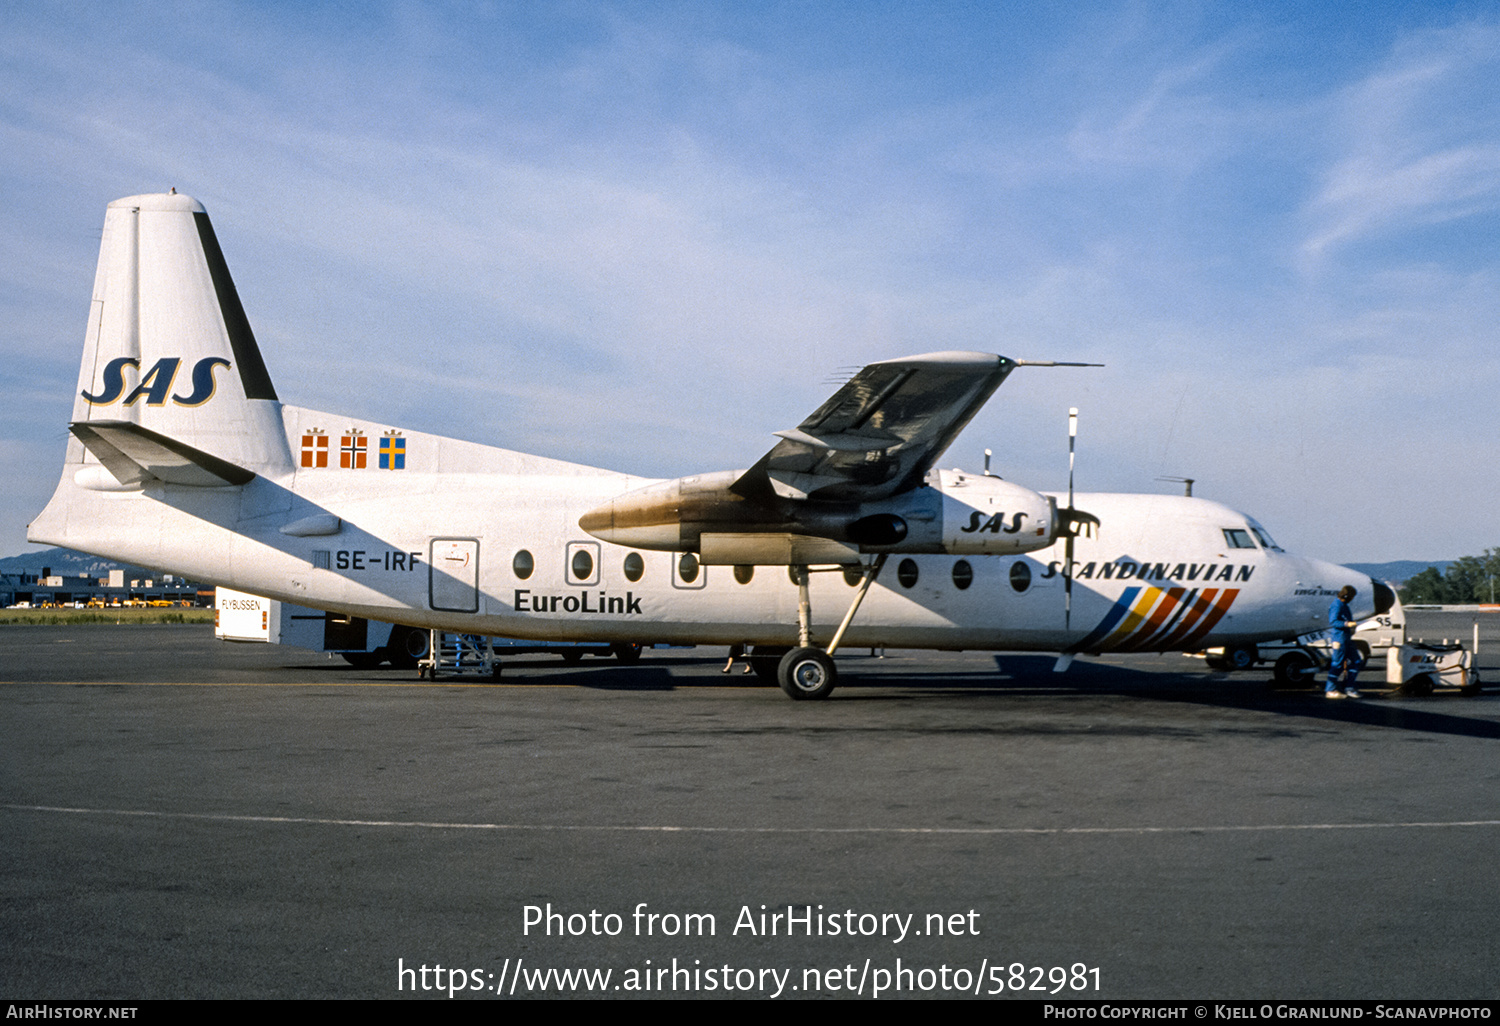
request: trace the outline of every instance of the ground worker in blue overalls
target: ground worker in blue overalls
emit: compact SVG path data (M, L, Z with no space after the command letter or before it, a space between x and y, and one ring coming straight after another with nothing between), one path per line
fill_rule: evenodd
M1348 697L1359 698L1360 694L1354 685L1362 663L1357 654L1351 650L1352 636L1357 626L1348 603L1356 596L1356 589L1348 584L1339 590L1336 600L1330 606L1328 617L1332 656L1327 677L1325 696L1331 699Z

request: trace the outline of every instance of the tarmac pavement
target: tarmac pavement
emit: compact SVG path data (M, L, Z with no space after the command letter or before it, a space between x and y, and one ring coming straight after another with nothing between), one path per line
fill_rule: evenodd
M1366 700L1338 702L1268 687L1269 668L1230 676L1180 655L1081 659L1063 676L1043 656L978 653L841 653L841 686L827 702L795 702L747 677L721 674L722 649L652 651L637 665L539 656L508 663L501 682L416 682L413 671L362 671L301 649L217 644L208 627L0 627L0 975L7 998L331 997L710 996L950 996L1122 998L1489 998L1495 996L1500 892L1493 875L1500 830L1500 697L1385 697L1376 672ZM1413 613L1411 634L1469 639L1478 618L1485 678L1500 683L1500 617Z

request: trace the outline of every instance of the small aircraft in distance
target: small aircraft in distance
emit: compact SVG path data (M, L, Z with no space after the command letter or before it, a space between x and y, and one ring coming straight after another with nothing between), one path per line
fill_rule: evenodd
M279 400L203 206L174 193L128 197L108 205L63 473L53 498L29 526L28 537L297 604L380 621L470 634L633 645L659 643L745 645L755 667L796 699L824 698L834 689L838 646L1055 651L1061 669L1078 653L1225 649L1230 662L1262 640L1288 638L1317 629L1340 586L1354 585L1361 619L1390 607L1391 590L1352 569L1285 553L1256 520L1212 501L1158 494L1043 494L991 475L934 469L939 456L1020 362L984 352L942 352L877 362L863 368L749 468L657 481L284 404Z

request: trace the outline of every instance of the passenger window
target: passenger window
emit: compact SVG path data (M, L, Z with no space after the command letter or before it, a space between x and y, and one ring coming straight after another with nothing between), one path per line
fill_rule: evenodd
M853 587L858 585L863 575L863 566L859 565L853 566L845 566L842 572L842 575L847 585Z
M735 580L742 585L746 585L750 583L753 578L755 567L752 565L735 565L733 569L733 575Z
M898 580L902 587L909 589L915 586L918 580L919 574L918 566L914 560L907 558L902 560L898 567Z
M1032 574L1029 564L1024 561L1018 561L1012 564L1009 573L1010 586L1018 593L1023 593L1028 590L1032 580Z
M644 574L644 559L639 553L632 552L626 555L623 562L623 572L629 582L638 582Z
M599 542L567 542L565 553L566 580L569 585L592 585L597 583L601 565Z
M952 574L954 586L960 590L965 590L970 587L973 580L973 570L971 564L966 560L960 559L953 565Z
M1223 529L1223 534L1229 547L1240 549L1254 549L1256 546L1248 531L1243 529Z
M573 577L584 582L592 577L594 564L593 558L590 552L584 549L578 549L574 554L571 561Z
M685 583L693 583L698 577L700 568L697 556L693 553L683 553L679 561L678 572L680 579Z
M531 552L523 549L515 554L512 565L514 574L518 579L525 580L529 578L534 571L534 562Z

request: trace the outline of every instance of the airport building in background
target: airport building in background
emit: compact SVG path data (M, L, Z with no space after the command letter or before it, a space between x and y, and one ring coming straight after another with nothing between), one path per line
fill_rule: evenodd
M175 606L213 606L213 590L201 591L199 585L170 574L150 574L146 571L117 569L108 571L106 577L89 574L54 575L48 567L40 573L0 573L0 608L27 607L119 606L158 603L168 603Z

